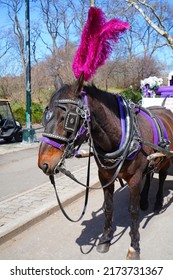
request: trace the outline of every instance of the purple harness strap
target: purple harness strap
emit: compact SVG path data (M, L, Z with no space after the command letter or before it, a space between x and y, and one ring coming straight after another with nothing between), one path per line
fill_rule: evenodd
M56 148L61 150L64 145L63 144L59 144L59 143L52 140L46 137L42 136L41 141L46 143L47 144L48 144Z
M119 108L120 117L121 125L122 134L119 146L119 148L121 148L125 140L126 130L126 119L122 103L122 97L119 95L117 95L118 104ZM126 157L128 158L125 159L129 160L133 160L134 158L140 150L141 148L141 144L139 143L138 147L133 153Z
M141 110L140 109L140 114L144 116L149 122L151 124L154 136L154 144L156 145L160 144L158 143L159 141L158 131L155 123L151 117L145 112ZM157 119L160 123L160 124L162 127L164 133L164 137L167 141L168 139L168 135L165 127L162 121L157 117Z
M126 124L124 112L121 100L122 99L121 96L118 95L117 97L118 101L120 116L121 123L122 135L121 140L119 146L120 149L121 147L124 142L126 130Z
M151 124L154 136L154 144L157 145L158 145L158 139L159 141L157 129L155 124L152 118L145 112L140 109L140 112L139 113L146 118L149 122Z
M84 99L85 106L87 107L88 111L87 121L90 122L91 120L90 116L90 112L88 104L88 100L87 95L85 91L81 91L82 95Z

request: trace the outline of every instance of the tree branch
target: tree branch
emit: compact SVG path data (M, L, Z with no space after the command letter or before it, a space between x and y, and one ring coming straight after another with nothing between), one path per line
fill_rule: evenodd
M149 25L158 33L166 39L168 45L172 48L173 48L173 37L167 32L165 27L162 23L158 15L154 12L153 13L153 8L144 1L136 0L137 1L131 0L125 0L130 6L134 6L136 10L140 13ZM138 2L140 4L145 6L150 9L159 22L159 23L162 28L161 28L153 22L140 6L136 3Z

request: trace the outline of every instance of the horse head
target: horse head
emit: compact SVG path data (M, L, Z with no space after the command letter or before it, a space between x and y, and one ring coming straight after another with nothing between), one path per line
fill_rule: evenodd
M71 85L63 85L62 88L53 94L48 105L45 109L43 116L44 131L39 150L38 161L38 165L46 175L52 175L58 171L57 167L63 164L65 158L70 157L73 153L76 146L81 144L86 138L87 131L86 126L87 116L86 107L84 103L84 99L81 92L83 85L84 77L83 79L83 73L78 80Z

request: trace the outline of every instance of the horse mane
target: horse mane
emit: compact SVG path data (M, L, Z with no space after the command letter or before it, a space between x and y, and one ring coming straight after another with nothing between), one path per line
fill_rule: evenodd
M106 90L102 90L97 87L96 86L93 82L91 85L85 85L83 89L85 92L86 90L87 95L89 95L93 98L98 101L98 104L103 104L112 111L113 110L114 112L115 113L114 109L111 109L114 107L116 101L115 97L115 93L104 91Z
M106 60L110 55L112 51L112 45L110 44L117 42L119 37L120 33L125 32L129 28L129 24L118 19L113 19L107 22L105 16L101 9L93 7L90 7L88 14L88 18L83 30L80 44L74 58L72 66L73 71L76 78L78 79L83 71L84 75L84 80L87 81L93 76L98 68L104 64Z

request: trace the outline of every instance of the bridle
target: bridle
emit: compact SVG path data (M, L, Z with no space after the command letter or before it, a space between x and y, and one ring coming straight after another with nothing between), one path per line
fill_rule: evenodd
M65 132L70 132L70 136L68 138L60 135L54 134L49 133L45 131L42 135L41 141L58 149L63 152L60 160L56 166L53 172L57 173L60 169L65 159L77 154L79 149L82 144L80 140L84 134L83 141L88 140L90 136L89 130L90 116L90 111L88 105L88 101L87 97L86 92L82 91L81 93L83 98L78 98L77 101L70 99L62 99L55 101L55 107L62 108L65 112L65 116L63 124ZM72 110L68 109L68 105L74 105ZM80 144L76 146L77 139ZM44 114L48 113L45 110Z

